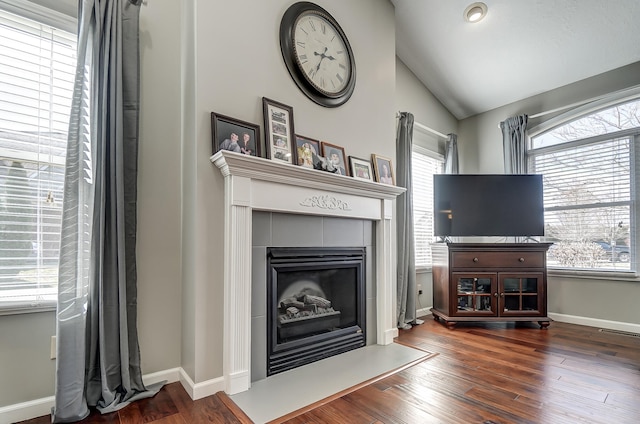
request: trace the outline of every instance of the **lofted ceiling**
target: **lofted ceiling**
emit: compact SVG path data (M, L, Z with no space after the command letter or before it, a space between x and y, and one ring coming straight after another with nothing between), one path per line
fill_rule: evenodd
M390 0L395 7L396 53L399 58L457 119L462 119L605 72L640 61L640 0L483 0L488 7L488 15L478 23L465 22L463 11L476 0Z

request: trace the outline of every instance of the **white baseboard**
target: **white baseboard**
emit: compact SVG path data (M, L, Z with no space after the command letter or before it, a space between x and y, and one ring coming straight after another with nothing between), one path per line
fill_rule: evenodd
M427 315L431 315L431 311L429 310L433 307L431 306L429 306L424 308L418 309L416 311L416 316L420 318L421 317L423 317Z
M55 403L54 395L49 397L43 398L2 407L0 407L0 423L13 423L39 417L51 414L51 410Z
M182 385L192 400L197 400L224 390L224 378L222 377L215 378L210 380L198 383L194 383L187 373L180 367L180 376L179 380Z
M616 330L634 333L640 333L640 324L636 324L614 321L585 317L554 313L549 313L548 316L555 321L586 326Z
M16 404L0 407L0 423L13 423L31 419L51 414L51 410L55 404L55 396L51 396L42 398ZM169 383L181 381L180 377L183 372L182 368L171 369L149 374L143 376L143 381L145 385L149 385L160 382L165 380Z

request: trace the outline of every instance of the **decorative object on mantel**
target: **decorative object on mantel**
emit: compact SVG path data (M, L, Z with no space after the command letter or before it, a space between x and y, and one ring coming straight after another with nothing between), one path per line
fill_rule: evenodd
M212 112L211 114L212 134L212 151L215 153L220 150L227 150L249 155L254 156L261 156L261 148L260 129L258 125L247 122Z
M304 201L300 202L300 205L306 207L316 207L321 209L336 210L350 211L351 209L348 203L329 195L324 195L320 196L314 196L306 198Z
M321 155L320 141L296 134L295 136L297 152L297 162L300 166L313 169L316 168L316 164L320 163L320 153Z
M395 181L394 177L392 164L390 159L373 153L372 158L374 167L375 175L375 181L386 184L395 185Z
M343 147L326 142L321 142L322 154L336 171L333 172L342 175L349 175L348 168L346 164L346 156L345 151ZM329 163L326 167L330 168Z
M318 156L318 160L317 161L314 165L314 169L316 169L332 173L337 173L338 169L328 158L322 156Z
M294 142L294 130L293 111L292 107L276 101L263 97L263 112L265 133L266 133L265 139L267 158L281 162L297 164L295 143Z
M352 95L355 87L356 75L354 55L345 33L329 12L314 3L306 2L298 2L290 6L284 14L280 26L280 43L282 55L286 66L293 80L304 94L317 104L326 107L337 107L345 103Z
M351 174L354 178L369 181L373 181L373 172L372 167L370 161L359 158L353 156L349 156L349 162Z

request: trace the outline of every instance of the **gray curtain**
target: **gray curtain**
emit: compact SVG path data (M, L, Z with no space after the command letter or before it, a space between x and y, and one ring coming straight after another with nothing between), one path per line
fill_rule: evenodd
M444 172L447 174L459 174L458 146L457 148L457 134L450 133L446 142L445 149L445 168Z
M406 188L406 192L397 197L397 300L398 328L404 329L411 328L411 324L416 322L416 283L412 192L412 140L414 120L413 114L401 111L397 131L396 150L397 172L397 185Z
M500 123L503 136L503 149L505 174L527 174L526 151L526 132L528 120L527 114L514 117L510 117Z
M164 382L148 388L143 385L137 331L136 259L135 254L136 234L137 160L139 97L139 61L138 36L139 2L124 0L80 0L78 12L78 58L69 132L66 166L61 240L57 318L57 350L55 404L51 414L53 423L83 420L89 413L89 407L95 406L103 413L115 411L140 398L154 396Z

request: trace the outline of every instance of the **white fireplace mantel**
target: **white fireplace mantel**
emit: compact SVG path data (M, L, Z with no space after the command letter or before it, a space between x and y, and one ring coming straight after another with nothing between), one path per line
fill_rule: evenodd
M389 345L397 335L396 319L394 315L395 281L391 223L395 198L404 192L404 188L368 181L227 151L220 151L210 158L225 178L224 257L224 325L223 368L226 394L234 394L248 390L251 384L250 372L251 362L251 269L245 265L252 252L252 210L313 215L366 219L375 221L376 329L376 344Z

